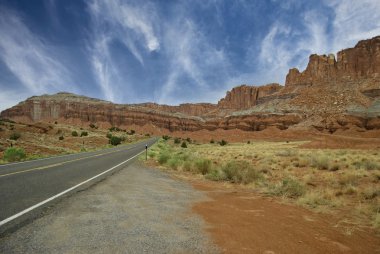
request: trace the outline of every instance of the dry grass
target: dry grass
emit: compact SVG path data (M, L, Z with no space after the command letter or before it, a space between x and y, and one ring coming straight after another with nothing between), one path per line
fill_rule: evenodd
M328 149L321 150L315 149L299 149L305 142L271 142L261 141L246 143L233 143L223 146L216 144L205 144L199 145L189 144L188 148L184 149L170 141L161 141L150 151L157 159L163 154L169 154L170 158L162 164L165 168L169 168L181 171L188 171L205 176L209 180L226 181L251 187L269 195L280 196L299 205L322 212L344 211L347 216L353 220L359 220L361 225L370 225L379 229L380 225L380 160L379 151L370 150ZM360 203L360 211L356 208Z

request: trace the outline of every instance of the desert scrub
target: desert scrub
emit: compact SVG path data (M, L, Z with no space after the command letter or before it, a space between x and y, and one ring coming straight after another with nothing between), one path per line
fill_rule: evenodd
M205 175L207 174L211 171L212 165L212 164L211 160L202 158L198 158L200 159L196 159L195 164L195 168L197 172L198 173L202 173L200 174Z
M114 146L116 146L120 144L121 144L122 140L122 138L115 136L111 136L110 140L109 138L109 143Z
M82 131L80 136L82 137L83 136L88 136L88 132L86 131Z
M328 157L326 155L316 154L317 155L313 155L311 161L311 166L321 170L328 170L330 166L330 162Z
M77 137L78 136L78 132L76 131L72 131L72 135L73 137Z
M170 159L170 155L168 151L161 151L158 156L158 163L162 165L163 164L164 164Z
M182 163L181 159L179 157L175 156L171 157L171 158L167 160L167 165L172 169L177 170L180 166Z
M307 192L305 195L300 197L297 201L298 204L304 206L311 208L316 208L322 206L333 207L337 207L340 203L331 190L325 191L326 190L319 191L315 191L314 190Z
M21 134L16 132L14 133L12 133L9 138L9 139L17 141L15 140L18 140L21 136Z
M270 190L270 194L272 194L276 196L281 196L289 198L298 198L304 195L306 190L305 186L295 179L290 177L288 177L284 179L279 183L273 186L271 192Z
M258 180L262 179L262 174L255 169L254 169L252 165L246 161L236 160L238 161L231 161L222 166L221 171L222 171L224 175L224 179L222 180L226 180L235 183L241 183L246 184L254 182Z
M26 158L26 156L25 152L22 148L10 147L11 148L7 148L4 152L3 158L5 161L12 162L19 161Z

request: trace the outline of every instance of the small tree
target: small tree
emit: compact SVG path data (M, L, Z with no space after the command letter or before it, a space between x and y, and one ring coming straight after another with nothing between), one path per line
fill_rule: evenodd
M60 136L59 139L60 140L64 140L64 136Z
M212 138L210 141L211 144L214 144L215 142Z
M219 143L222 147L223 146L227 145L227 141L226 141L222 139Z
M181 145L182 148L187 148L187 145L185 141L183 141Z
M72 131L72 136L77 137L78 136L78 132L76 131Z
M190 137L186 138L186 141L189 143L191 143L191 139L189 138Z
M174 141L175 144L180 144L180 139L179 138L175 138Z
M26 156L25 151L21 148L11 147L6 149L3 156L5 160L10 162L19 161L25 158L26 158Z
M170 138L171 137L167 135L163 135L162 138L165 140L169 140Z
M16 132L14 134L13 132L10 136L10 139L13 140L18 140L21 136L21 134Z
M88 136L88 132L84 131L82 131L80 136L82 137L83 136Z
M116 146L120 144L122 140L121 139L121 138L116 136L112 136L109 140L110 144L114 146Z

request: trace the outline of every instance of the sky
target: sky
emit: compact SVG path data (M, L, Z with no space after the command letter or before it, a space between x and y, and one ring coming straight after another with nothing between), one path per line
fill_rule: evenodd
M302 71L307 65L309 55L313 53L322 54L336 53L342 49L355 46L358 41L380 35L380 0L299 0L155 0L0 0L0 110L4 110L31 96L56 93L62 91L108 100L117 103L128 103L153 102L172 105L187 102L216 102L225 95L226 91L241 84L258 85L276 82L284 85L286 74L290 68L297 67Z

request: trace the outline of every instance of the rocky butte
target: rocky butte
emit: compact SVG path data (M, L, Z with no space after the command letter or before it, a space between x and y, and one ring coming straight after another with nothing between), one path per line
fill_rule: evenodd
M118 104L68 93L59 93L51 95L34 96L1 113L1 117L23 122L34 122L39 121L48 122L57 121L79 125L96 123L102 127L117 126L122 127L135 126L143 128L148 127L153 132L160 130L173 131L195 131L199 130L236 129L247 131L260 131L270 127L282 130L289 129L311 129L333 133L337 130L344 130L353 128L365 130L380 129L380 35L371 39L358 42L355 47L342 50L337 54L337 59L334 54L324 55L311 55L306 69L301 72L297 69L291 69L286 77L285 87L278 84L270 84L262 86L252 86L244 85L233 88L216 104L207 103L183 104L177 106L161 105L153 103L131 104Z

